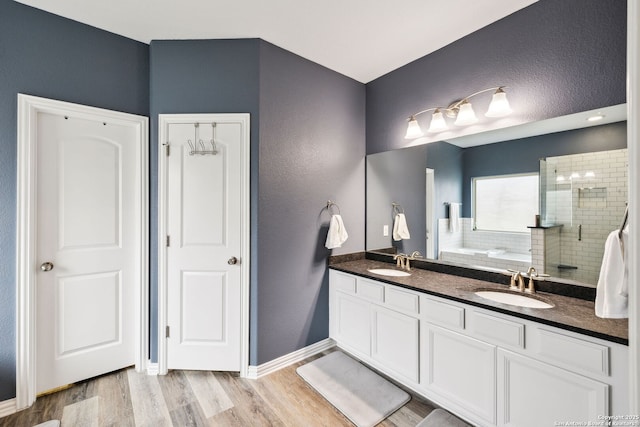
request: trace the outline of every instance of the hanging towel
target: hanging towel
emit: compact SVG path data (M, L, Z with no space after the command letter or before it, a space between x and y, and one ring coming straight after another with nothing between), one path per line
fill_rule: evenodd
M449 232L456 232L459 230L460 210L460 203L449 203Z
M331 249L341 247L343 243L347 240L348 234L345 227L342 219L339 214L333 214L330 221L329 229L326 240L325 245L328 249Z
M393 231L393 240L398 241L405 239L410 239L410 234L407 225L405 215L402 213L397 213L394 218Z
M621 248L628 247L628 230L624 229L622 235L622 242L620 239L618 230L611 232L608 237L605 243L605 248L596 293L595 310L597 317L608 318L628 318L628 266L626 252Z

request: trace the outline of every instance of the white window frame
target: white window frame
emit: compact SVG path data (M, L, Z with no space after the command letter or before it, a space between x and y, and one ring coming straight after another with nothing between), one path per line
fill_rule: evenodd
M477 205L477 198L476 194L477 190L477 182L482 180L501 179L523 177L535 177L538 181L538 187L539 185L539 172L528 172L526 173L504 174L500 175L480 176L472 178L471 187L472 208L473 230L475 231L524 234L529 232L526 230L520 231L506 230L502 229L480 228L478 226L477 216L478 212ZM538 207L537 212L539 213L540 198L539 191L536 195L536 204ZM534 225L535 218L532 217L528 225Z

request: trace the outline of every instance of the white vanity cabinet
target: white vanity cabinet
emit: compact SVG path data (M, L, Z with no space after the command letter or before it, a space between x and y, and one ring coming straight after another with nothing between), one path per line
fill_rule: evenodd
M417 384L419 380L419 320L410 316L374 304L371 309L372 315L372 324L371 333L372 337L371 358L403 378Z
M337 342L341 343L346 349L364 356L370 356L371 328L370 303L363 298L355 296L356 288L356 277L349 275L337 273L331 275L331 283L330 304L332 308L330 316L330 336Z
M551 426L571 421L585 425L589 422L597 423L601 415L609 415L609 385L589 378L509 351L498 350L498 421L500 426L537 427L546 425Z
M432 401L474 424L481 426L542 426L569 421L586 423L601 421L603 416L628 414L628 350L626 346L557 328L535 322L339 271L330 270L330 335L341 348Z
M490 424L495 424L496 388L496 347L492 345L458 333L423 322L421 343L422 361L421 384L428 394L433 400L445 399L454 412L467 411L467 415L474 414Z
M330 274L330 336L345 350L400 381L416 385L419 381L419 342L418 295L393 290L389 291L386 284L332 270ZM390 302L385 304L385 295Z

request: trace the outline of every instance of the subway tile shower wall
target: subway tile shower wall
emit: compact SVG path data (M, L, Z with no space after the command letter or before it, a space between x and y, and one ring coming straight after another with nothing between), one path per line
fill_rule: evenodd
M627 172L628 168L627 149L571 155L547 158L546 190L547 194L545 219L547 223L563 225L559 231L559 251L553 251L559 259L548 256L545 261L549 274L594 285L597 283L604 250L604 243L609 233L615 230L620 226L628 198L627 190L628 184ZM557 269L558 265L578 267L577 269ZM554 241L545 239L548 246Z

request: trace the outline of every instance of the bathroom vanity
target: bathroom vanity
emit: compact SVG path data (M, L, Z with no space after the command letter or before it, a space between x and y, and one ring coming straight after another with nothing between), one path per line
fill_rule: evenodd
M628 416L628 333L626 319L599 319L594 315L594 302L547 293L534 295L553 305L547 309L526 308L486 300L474 293L479 290L506 290L506 285L413 268L407 277L380 276L368 270L393 268L391 264L367 259L330 264L330 335L342 349L428 399L476 425L485 426L551 426L566 422L601 422L611 415Z

